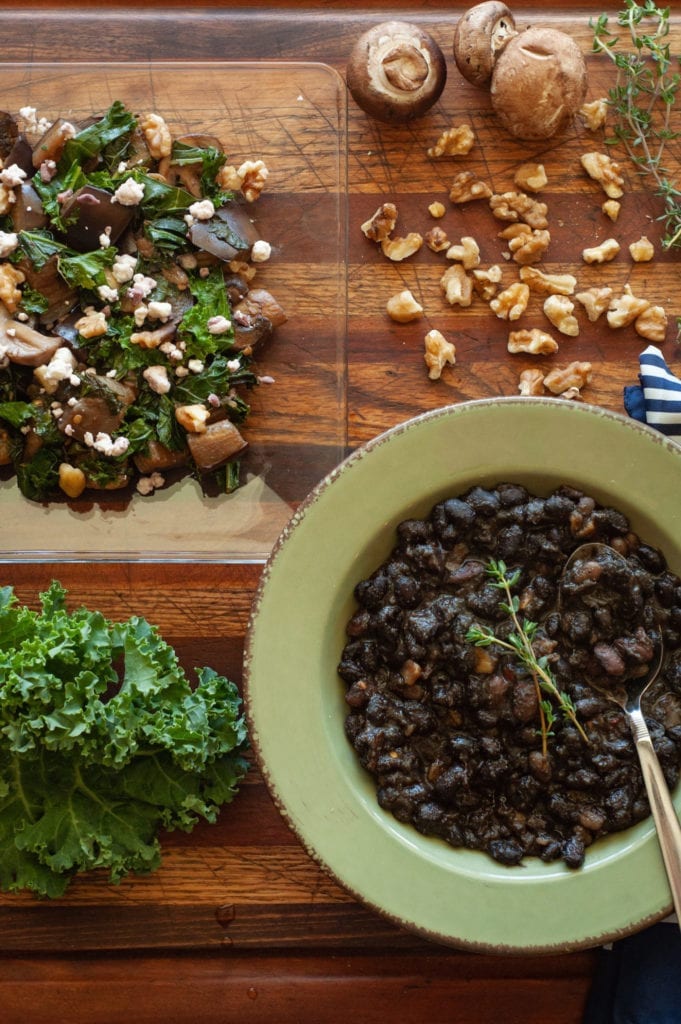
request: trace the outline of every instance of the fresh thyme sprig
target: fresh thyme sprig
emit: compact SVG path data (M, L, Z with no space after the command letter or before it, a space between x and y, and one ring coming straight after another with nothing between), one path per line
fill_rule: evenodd
M617 24L627 30L633 50L622 50L619 37L610 32L608 15L603 14L589 23L593 33L593 52L606 55L618 70L615 85L608 92L608 102L615 116L613 138L606 140L611 144L621 143L640 174L652 176L657 194L663 197L665 230L663 245L666 249L681 245L681 195L663 162L665 145L681 134L672 127L672 116L681 78L681 58L672 56L668 39L670 27L670 9L657 7L653 0L638 3L634 0L624 0L624 9L617 15Z
M533 645L537 635L538 623L519 618L520 598L512 592L520 577L520 570L509 572L504 561L492 559L486 566L486 573L492 580L492 586L503 591L507 598L500 606L511 618L515 630L505 639L500 638L489 628L476 625L470 627L466 636L467 641L481 647L498 646L513 653L530 675L534 683L538 702L543 755L546 756L549 736L555 719L553 704L557 704L559 709L575 726L584 740L588 743L588 738L577 718L574 704L570 696L558 687L546 655L537 655Z

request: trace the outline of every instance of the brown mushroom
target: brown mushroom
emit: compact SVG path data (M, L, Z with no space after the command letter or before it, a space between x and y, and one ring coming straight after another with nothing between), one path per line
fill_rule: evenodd
M146 450L135 455L134 462L139 472L145 475L158 471L184 466L187 461L187 453L186 449L172 450L155 439L151 439Z
M63 343L61 338L53 336L43 335L26 322L12 319L0 303L0 355L5 356L15 364L34 368L48 363L57 350Z
M587 88L587 74L585 61L580 49L571 36L557 29L538 26L529 28L510 39L496 60L491 83L492 104L498 118L511 135L524 140L542 140L550 138L564 130L582 106Z
M446 81L446 63L440 47L428 33L411 23L399 21L389 21L373 27L360 36L352 50L346 69L347 86L357 105L376 120L399 125L422 115L433 106L443 91Z
M247 447L247 443L235 425L229 419L223 419L214 422L208 423L205 430L200 433L188 433L187 441L191 455L198 469L203 472L209 472L217 468L236 456Z
M456 26L453 47L453 55L459 71L466 80L477 86L485 86L490 80L497 57L512 37L516 35L514 16L505 4L499 0L487 0L469 9L459 20Z

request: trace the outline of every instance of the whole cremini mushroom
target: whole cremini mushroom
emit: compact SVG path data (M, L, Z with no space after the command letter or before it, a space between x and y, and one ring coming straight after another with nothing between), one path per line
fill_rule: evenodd
M515 137L526 140L542 140L550 138L564 130L582 106L587 88L587 73L585 61L580 48L571 36L555 28L536 26L527 29L510 39L496 60L491 81L491 97L494 111L504 127Z
M446 63L440 47L429 34L410 22L390 21L375 26L362 34L353 47L346 69L347 86L357 105L372 117L383 122L400 124L422 115L433 106L443 91L446 81Z
M477 86L484 86L489 82L498 55L508 42L516 33L514 17L509 8L499 0L486 0L467 10L457 22L453 45L453 55L459 71L466 80Z

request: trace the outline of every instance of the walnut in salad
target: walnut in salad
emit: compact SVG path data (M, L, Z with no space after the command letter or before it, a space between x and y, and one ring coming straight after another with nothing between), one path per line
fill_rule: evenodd
M0 115L0 463L15 473L21 493L35 501L79 497L85 490L135 487L145 495L162 486L168 473L189 472L228 490L238 485L239 458L248 444L238 428L250 411L243 394L260 381L253 369L253 351L287 316L271 293L254 285L255 264L269 258L271 248L254 227L251 210L267 179L267 167L258 159L231 166L219 140L209 135L173 136L159 113L135 115L117 100L102 117L77 126L61 117L50 125L30 123L27 111Z

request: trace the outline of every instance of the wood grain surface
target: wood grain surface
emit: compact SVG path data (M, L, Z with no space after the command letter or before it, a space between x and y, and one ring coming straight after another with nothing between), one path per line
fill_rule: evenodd
M455 210L446 198L455 171L470 166L498 192L512 188L514 168L527 159L544 162L550 183L541 198L548 204L552 240L542 270L576 273L581 285L604 281L617 290L625 285L666 308L671 322L663 351L678 370L675 317L681 315L677 256L660 251L660 203L625 164L626 192L618 224L609 223L599 209L604 197L579 168L580 153L603 144L579 122L558 142L538 146L514 142L498 129L486 94L462 82L450 57L455 22L467 4L319 4L313 10L290 3L192 6L173 1L130 8L43 3L2 9L3 61L106 60L306 60L327 63L342 77L348 52L360 31L395 12L431 30L448 56L449 80L440 102L424 119L403 128L380 126L348 102L347 138L340 141L347 156L347 346L343 356L343 433L348 451L417 412L464 400L516 393L519 373L538 359L506 352L507 326L479 301L464 311L447 307L438 284L444 258L425 248L404 263L391 263L361 234L360 225L386 199L397 203L400 231L425 231L434 224L427 208L437 198L448 207L442 223L452 241L471 234L480 244L484 265L499 261L509 281L516 272L485 203ZM288 1024L355 1019L365 1024L394 1019L409 1024L425 1021L578 1024L597 952L591 951L551 957L486 957L433 945L392 925L356 903L312 861L280 818L254 765L237 798L214 826L164 838L164 863L156 874L112 886L102 874L82 877L61 900L46 903L25 895L0 895L0 1015L3 1022L216 1021ZM187 668L208 664L239 682L245 632L260 564L108 564L4 564L1 580L32 606L50 579L59 577L75 603L85 603L116 619L142 613L158 625ZM641 340L630 327L618 332L580 317L580 337L563 340L556 356L539 360L545 368L577 359L593 363L593 379L583 397L600 406L622 411L622 388L635 380ZM303 391L291 394L286 458L302 467L286 498L292 508L315 482L315 471L304 471L306 446L315 444L314 427ZM569 2L549 11L540 3L516 8L518 22L548 21L572 33L586 54L591 49L590 15L601 11ZM456 343L457 361L438 381L427 380L422 339L429 328L438 328ZM466 120L473 127L477 142L469 157L434 160L425 154L443 129ZM301 326L323 331L324 283L321 275L301 286ZM384 313L389 295L409 287L425 309L417 324L395 325ZM585 267L580 251L610 235L622 241L622 254L606 267ZM601 96L612 81L608 64L589 55L590 98ZM653 263L633 265L626 245L644 233L658 244ZM534 298L524 325L544 326L540 304ZM281 217L305 214L297 193ZM678 51L681 29L676 25L673 38Z

